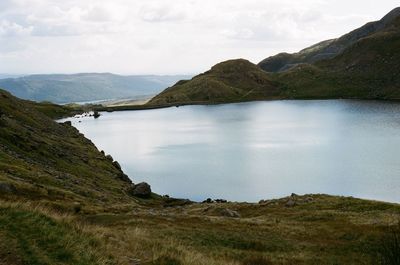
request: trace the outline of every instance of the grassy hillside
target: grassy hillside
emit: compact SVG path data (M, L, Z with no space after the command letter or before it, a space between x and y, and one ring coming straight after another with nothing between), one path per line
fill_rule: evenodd
M65 108L49 104L37 104L17 99L7 92L0 90L0 187L4 186L0 198L12 199L14 197L45 201L55 205L59 204L63 207L73 207L77 204L84 208L87 203L91 207L110 204L118 201L121 206L132 201L126 192L131 183L129 179L112 160L102 153L87 139L68 123L58 124L45 114L53 116L69 111Z
M38 265L46 264L89 265L93 264L150 265L269 265L310 264L377 264L392 252L400 253L393 236L400 233L396 225L400 218L400 206L395 204L324 195L293 195L280 199L264 200L259 203L217 202L196 203L185 200L159 196L154 194L147 199L130 196L131 182L112 159L101 152L87 139L67 123L57 125L46 113L53 117L69 109L55 105L39 104L18 99L4 91L0 91L0 265ZM213 68L215 72L223 71L228 76L232 72ZM244 75L260 73L255 70Z
M216 65L206 72L197 76L190 80L186 81L180 81L173 86L167 89L152 99L147 105L167 105L193 103L217 103L253 100L267 98L274 98L279 92L276 87L267 74L255 65L244 59L225 61Z
M330 40L323 41L312 46L304 49L297 53L290 54L286 53L281 53L277 55L266 58L258 64L262 69L268 72L280 72L285 71L299 64L309 63L314 63L323 60L332 58L338 55L358 41L383 30L391 24L400 14L400 8L396 8L378 21L371 22L339 38Z
M275 74L271 74L272 79L281 84L280 88L283 92L284 97L295 98L352 98L375 99L400 99L400 56L397 51L400 46L400 17L396 17L398 18L384 30L362 39L350 46L337 56L331 59L321 61L312 65L306 64L299 65L285 72Z
M85 74L61 75L33 75L14 78L0 79L0 87L10 92L14 95L20 98L38 101L49 101L57 103L64 103L88 101L128 98L133 98L146 95L152 95L156 94L177 81L188 76L157 76L153 75L141 76L124 76L107 73L89 73Z

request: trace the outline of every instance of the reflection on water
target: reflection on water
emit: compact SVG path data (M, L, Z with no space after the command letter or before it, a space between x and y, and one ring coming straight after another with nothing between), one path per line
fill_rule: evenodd
M291 193L324 193L382 200L400 202L400 103L369 101L330 100L328 101L272 101L210 106L190 106L155 110L103 113L99 119L85 118L79 124L77 119L72 119L74 125L98 146L120 162L125 172L133 178L134 182L147 181L157 193L197 200L202 200L208 197L242 201L256 201L260 199L285 196Z

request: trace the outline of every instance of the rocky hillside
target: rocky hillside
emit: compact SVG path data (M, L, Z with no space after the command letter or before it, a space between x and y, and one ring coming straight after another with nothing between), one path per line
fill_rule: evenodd
M393 10L385 16L380 21L371 22L339 38L330 40L323 41L310 47L304 49L297 53L290 54L288 53L281 53L277 55L266 58L258 64L262 69L268 72L280 72L285 71L299 64L306 63L314 63L325 59L329 59L335 57L349 47L363 38L370 36L381 31L385 31L388 26L390 27L394 21L400 16L400 7Z
M238 59L220 63L214 66L208 71L195 77L190 80L180 81L173 86L167 89L152 99L147 105L166 105L183 104L206 103L216 103L242 101L254 100L266 98L273 98L280 94L274 83L267 74L255 65L244 59Z
M98 150L91 141L87 139L75 128L68 123L59 124L53 121L48 115L55 116L67 113L67 108L48 104L39 104L18 99L7 92L0 90L0 198L10 200L14 198L45 201L64 208L89 205L91 208L116 203L120 205L132 202L132 197L127 193L131 186L131 181L122 171L118 163Z

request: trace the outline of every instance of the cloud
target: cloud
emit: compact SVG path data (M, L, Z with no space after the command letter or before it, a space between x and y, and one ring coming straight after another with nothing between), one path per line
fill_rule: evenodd
M294 52L319 41L339 36L369 21L378 19L397 5L398 0L386 0L377 5L369 1L356 0L352 1L344 0L331 1L325 0L189 0L115 0L111 1L101 0L0 0L0 72L59 72L102 71L125 73L161 73L195 73L203 71L219 61L234 58L243 57L255 62L279 52L285 51Z
M164 5L146 5L148 6L143 6L141 10L140 11L140 17L141 17L143 21L150 22L154 22L181 21L185 19L185 13L181 10L176 9L178 8L172 8L168 6Z
M14 22L11 22L7 20L1 20L0 23L0 36L3 37L10 37L25 36L30 35L33 29L33 27L25 27Z

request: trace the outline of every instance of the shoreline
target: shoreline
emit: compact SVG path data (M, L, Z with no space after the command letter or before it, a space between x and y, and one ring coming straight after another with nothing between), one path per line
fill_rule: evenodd
M168 108L172 107L195 106L209 106L218 105L233 104L255 102L259 102L282 101L301 101L299 100L308 101L314 101L318 100L322 101L337 100L345 100L368 101L375 101L391 103L400 103L400 99L392 99L370 98L343 98L340 97L336 98L291 98L269 99L252 100L240 101L218 102L210 102L206 101L192 102L174 103L154 105L132 105L110 106L104 106L94 105L93 110L105 112L124 111L131 111L150 110Z

